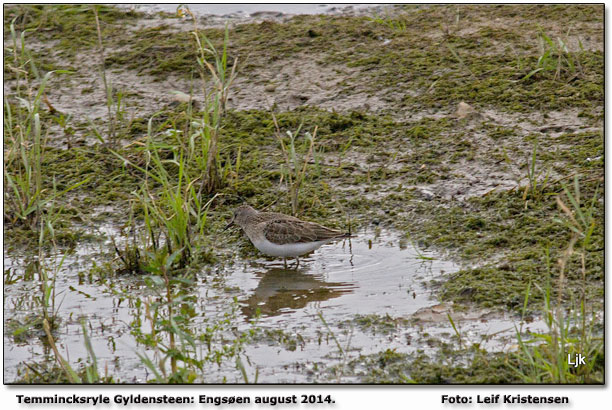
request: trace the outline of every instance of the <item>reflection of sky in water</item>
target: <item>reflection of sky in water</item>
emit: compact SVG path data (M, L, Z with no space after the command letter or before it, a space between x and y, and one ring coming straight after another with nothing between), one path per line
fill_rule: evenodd
M299 310L311 304L324 310L329 319L345 319L345 315L364 314L389 314L395 316L412 314L421 308L435 304L421 283L457 269L454 264L442 261L420 259L418 254L411 246L399 245L399 240L387 236L375 238L373 234L363 233L357 238L327 245L302 260L298 270L290 269L284 270L277 261L266 261L262 259L249 263L227 278L228 285L246 288L251 293L246 301L241 298L249 317L258 306L263 316L274 316L280 313L292 313L291 320L295 322L298 316L310 315Z

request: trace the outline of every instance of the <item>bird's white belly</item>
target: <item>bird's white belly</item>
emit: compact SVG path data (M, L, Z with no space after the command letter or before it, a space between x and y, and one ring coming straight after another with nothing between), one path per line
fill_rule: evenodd
M266 239L257 239L252 241L254 246L263 253L271 256L290 257L296 257L310 252L318 248L329 241L321 241L304 243L284 244L280 245L271 242Z

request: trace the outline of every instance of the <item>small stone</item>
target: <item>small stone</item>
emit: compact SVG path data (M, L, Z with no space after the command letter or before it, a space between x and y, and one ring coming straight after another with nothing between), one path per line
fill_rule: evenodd
M277 86L274 84L272 83L265 85L264 90L267 92L273 92L275 91Z
M180 91L171 91L172 97L172 101L179 103L188 103L192 100L192 96L189 95Z
M454 115L456 118L461 119L467 118L469 119L478 118L482 116L471 106L463 101L458 104L457 109Z

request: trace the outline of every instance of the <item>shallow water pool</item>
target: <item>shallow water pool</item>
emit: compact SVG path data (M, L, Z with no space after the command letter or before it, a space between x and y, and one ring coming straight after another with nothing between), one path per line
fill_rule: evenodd
M361 231L358 237L327 245L301 259L298 268L290 260L287 269L281 260L259 257L252 260L237 259L233 265L198 275L190 292L195 301L190 324L195 336L213 324L227 319L227 324L212 343L218 352L235 337L254 328L253 336L242 345L241 363L251 381L272 383L313 382L359 382L356 378L332 376L324 370L364 355L394 349L400 353L435 352L422 334L451 341L454 334L447 315L451 313L464 336L494 350L506 348L508 343L504 338L513 334L516 318L479 311L455 314L451 305L441 304L435 297L435 289L451 273L459 269L456 264L441 259L433 253L417 250L403 237L391 232ZM103 254L101 247L82 247L67 259L57 277L56 304L61 321L56 336L58 347L75 365L87 357L80 321L85 320L99 366L121 382L145 382L152 375L135 353L145 353L156 360L155 352L137 343L132 331L136 325L147 331L146 310L140 302L158 297L145 284L143 278L128 275L114 276L103 279L88 278L86 267ZM28 322L40 283L33 279L5 285L5 363L5 381L16 382L24 370L23 364L54 359L41 331L32 330L17 338L11 331ZM207 366L203 380L212 383L245 381L233 358ZM5 249L5 267L16 272L23 268L24 261L8 257ZM204 356L208 349L202 344L197 347ZM536 321L529 326L539 328L543 325ZM251 246L245 239L240 246Z

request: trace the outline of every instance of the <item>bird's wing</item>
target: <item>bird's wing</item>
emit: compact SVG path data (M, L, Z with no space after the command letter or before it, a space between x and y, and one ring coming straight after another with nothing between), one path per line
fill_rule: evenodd
M276 219L265 222L264 235L269 241L279 244L300 243L329 240L345 236L343 232L331 229L323 226L316 223L290 219Z

